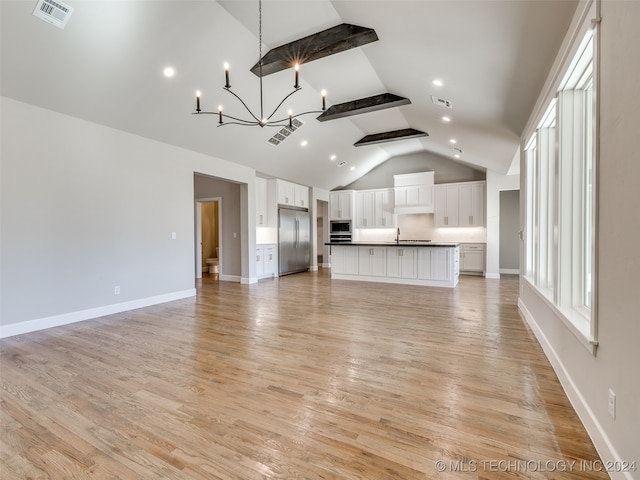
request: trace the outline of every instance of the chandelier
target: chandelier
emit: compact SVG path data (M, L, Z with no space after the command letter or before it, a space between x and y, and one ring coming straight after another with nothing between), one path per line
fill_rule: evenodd
M259 22L259 65L258 63L260 98L260 110L258 115L251 110L240 96L231 90L229 68L229 64L225 63L224 67L225 71L225 84L223 88L237 99L243 106L251 118L248 119L236 117L223 113L223 107L220 105L217 112L213 111L202 111L200 105L201 93L198 89L196 93L196 110L193 114L203 114L218 115L219 119L218 123L218 127L226 125L259 126L282 127L286 126L293 128L292 121L294 118L309 114L320 113L326 110L326 92L322 90L322 109L300 113L294 115L292 110L287 111L289 116L274 120L272 119L286 100L302 88L299 84L299 64L295 63L295 82L293 87L293 91L286 95L269 115L265 116L263 96L263 82L262 67L263 63L262 46L262 0L259 0L258 4Z

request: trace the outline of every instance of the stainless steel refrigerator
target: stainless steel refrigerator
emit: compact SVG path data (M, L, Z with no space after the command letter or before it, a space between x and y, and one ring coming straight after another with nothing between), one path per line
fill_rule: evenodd
M279 274L280 276L298 272L307 271L310 265L310 219L308 209L279 206L279 234L278 238L279 250Z

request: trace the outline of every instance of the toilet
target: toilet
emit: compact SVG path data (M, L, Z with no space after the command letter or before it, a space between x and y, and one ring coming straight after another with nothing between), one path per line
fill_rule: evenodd
M207 258L204 263L208 266L208 270L210 274L215 274L219 273L219 247L216 247L216 258Z

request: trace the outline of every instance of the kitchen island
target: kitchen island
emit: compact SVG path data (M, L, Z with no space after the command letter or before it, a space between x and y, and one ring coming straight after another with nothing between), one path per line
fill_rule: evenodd
M458 285L459 271L459 243L443 243L400 241L396 242L331 242L324 244L330 246L331 266L331 279L352 280L454 288Z

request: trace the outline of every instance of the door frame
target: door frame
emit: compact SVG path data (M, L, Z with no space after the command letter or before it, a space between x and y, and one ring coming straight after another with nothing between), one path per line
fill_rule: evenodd
M208 198L200 198L195 201L195 221L196 225L195 240L195 257L194 261L195 265L195 278L198 279L202 278L202 266L203 262L202 253L202 204L216 202L218 203L218 243L220 252L224 252L222 241L223 241L222 228L222 197L210 197ZM220 275L222 272L222 258L219 256L219 267Z

